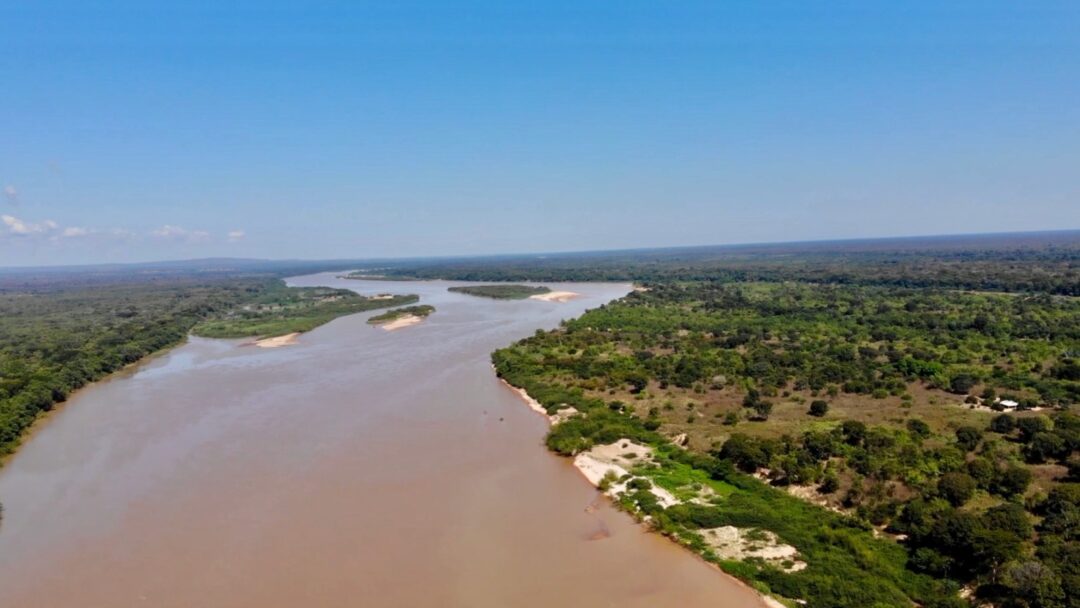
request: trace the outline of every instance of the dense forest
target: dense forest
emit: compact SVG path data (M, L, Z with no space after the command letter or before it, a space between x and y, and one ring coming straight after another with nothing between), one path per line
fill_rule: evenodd
M492 285L478 285L450 287L447 291L495 299L524 299L532 296L550 292L549 288L542 286L533 286L513 284L496 284Z
M974 257L957 275L923 259L929 273L910 277L901 284L872 276L873 265L845 268L858 281L836 281L801 275L802 261L766 280L746 281L723 272L689 281L681 270L666 278L655 276L640 291L492 354L499 375L527 391L553 413L571 406L579 412L554 427L547 440L550 449L568 456L625 438L652 445L658 457L635 468L619 501L623 507L730 572L777 596L805 600L811 606L959 606L971 603L1049 608L1080 607L1080 417L1070 409L1080 400L1080 300L1056 294L1076 292L1076 256L1067 257L1037 286L1007 279L1023 263ZM771 533L796 548L806 569L796 570L758 559L723 559L706 541L705 534L719 526L735 526L757 534ZM940 276L972 276L977 270L991 278L979 284L1018 293L979 292L964 281L942 288ZM646 489L654 484L684 499L664 509ZM964 252L952 252L939 262L947 270ZM518 271L494 265L486 273L512 275Z

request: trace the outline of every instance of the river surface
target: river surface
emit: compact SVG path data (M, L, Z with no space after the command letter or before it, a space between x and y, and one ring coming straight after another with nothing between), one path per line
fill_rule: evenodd
M0 472L0 499L6 508L0 530L0 608L191 607L269 608L400 607L759 607L756 595L669 541L648 532L605 503L568 462L543 448L546 422L496 379L488 361L490 351L626 294L628 286L607 284L549 284L584 296L571 302L497 301L446 292L450 282L367 282L320 274L289 279L293 286L344 286L369 295L382 292L417 293L438 311L422 324L390 332L365 324L369 313L340 318L300 337L296 345L264 350L239 341L198 339L81 391L39 427Z

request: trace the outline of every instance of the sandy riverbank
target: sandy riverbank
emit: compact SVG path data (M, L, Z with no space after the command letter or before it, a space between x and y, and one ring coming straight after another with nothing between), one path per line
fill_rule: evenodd
M263 348L276 348L291 345L296 343L301 332L294 332L284 335L256 340L253 344L258 347Z
M385 331L394 331L406 327L418 324L423 321L423 317L409 314L397 318L392 321L378 324L379 327Z
M627 439L622 439L612 444L594 447L590 450L577 455L573 461L573 465L590 484L598 488L605 477L611 477L610 473L617 478L622 478L635 463L646 461L651 458L652 448L635 443ZM515 393L533 410L547 418L551 426L562 421L558 415L549 415L544 407L524 389L516 387L500 378L501 382ZM737 583L755 591L763 604L769 608L787 608L784 604L775 598L758 592L741 580L721 571L724 576L728 576ZM671 493L654 485L650 490L665 507L680 503ZM627 491L627 481L610 484L607 490L601 493L614 500L620 492ZM626 457L633 452L633 458Z
M580 294L568 291L551 291L551 292L529 296L532 299L544 301L556 302L563 303L581 296Z

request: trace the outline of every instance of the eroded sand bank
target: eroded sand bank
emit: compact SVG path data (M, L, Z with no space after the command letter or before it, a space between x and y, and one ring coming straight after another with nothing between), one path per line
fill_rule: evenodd
M421 323L424 318L416 315L408 314L388 322L378 324L379 327L385 331L393 331Z
M256 340L253 344L258 347L263 348L277 348L294 344L295 344L301 332L294 332L284 335Z
M563 303L571 300L580 297L579 293L567 291L552 291L547 293L534 295L530 296L530 299Z

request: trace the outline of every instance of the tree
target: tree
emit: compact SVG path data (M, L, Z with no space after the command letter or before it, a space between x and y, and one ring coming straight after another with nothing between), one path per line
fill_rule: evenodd
M970 499L977 487L975 479L965 473L955 472L943 474L938 483L938 487L939 491L945 499L955 506L960 506Z
M960 374L951 378L949 385L951 392L958 394L967 394L976 384L976 379L967 374Z
M1067 599L1061 585L1061 580L1055 571L1036 559L1011 563L1006 566L1002 579L1005 585L1011 589L1016 597L1021 598L1032 608L1063 608Z
M969 452L975 449L981 440L983 434L978 429L972 426L965 425L958 428L956 432L957 445L965 452Z
M906 426L912 436L920 439L924 439L930 435L931 430L928 424L922 420L917 418L912 418L907 421Z
M1035 463L1042 463L1048 460L1067 458L1071 451L1070 447L1062 437L1055 433L1051 432L1039 432L1032 437L1030 442L1025 448L1024 453L1028 462Z
M762 400L757 402L753 406L757 419L763 421L768 420L773 408L773 404L771 402Z
M823 400L813 400L808 411L809 415L817 417L823 417L829 411L829 406L827 402Z
M1025 468L1016 465L1012 465L1002 472L994 483L992 489L997 493L1005 497L1009 497L1023 494L1026 490L1032 479L1032 475L1030 471Z
M965 469L967 473L973 477L981 488L989 488L993 482L998 472L994 464L989 459L982 457L977 457L966 463Z
M860 421L848 420L842 423L841 428L841 432L846 442L851 445L856 446L862 443L866 435L866 425Z
M1001 414L994 417L990 424L990 430L997 433L1004 434L1011 433L1016 426L1014 417L1008 414Z
M725 442L717 456L731 461L741 470L752 473L759 469L767 466L771 458L770 452L764 448L763 444L741 433L735 433Z
M991 508L983 514L982 519L987 528L1007 531L1013 534L1018 538L1026 540L1031 537L1033 530L1030 519L1023 507L1017 504L1007 502Z
M1049 430L1050 425L1048 419L1042 416L1020 418L1017 423L1020 433L1020 440L1025 443L1029 442L1038 433Z

